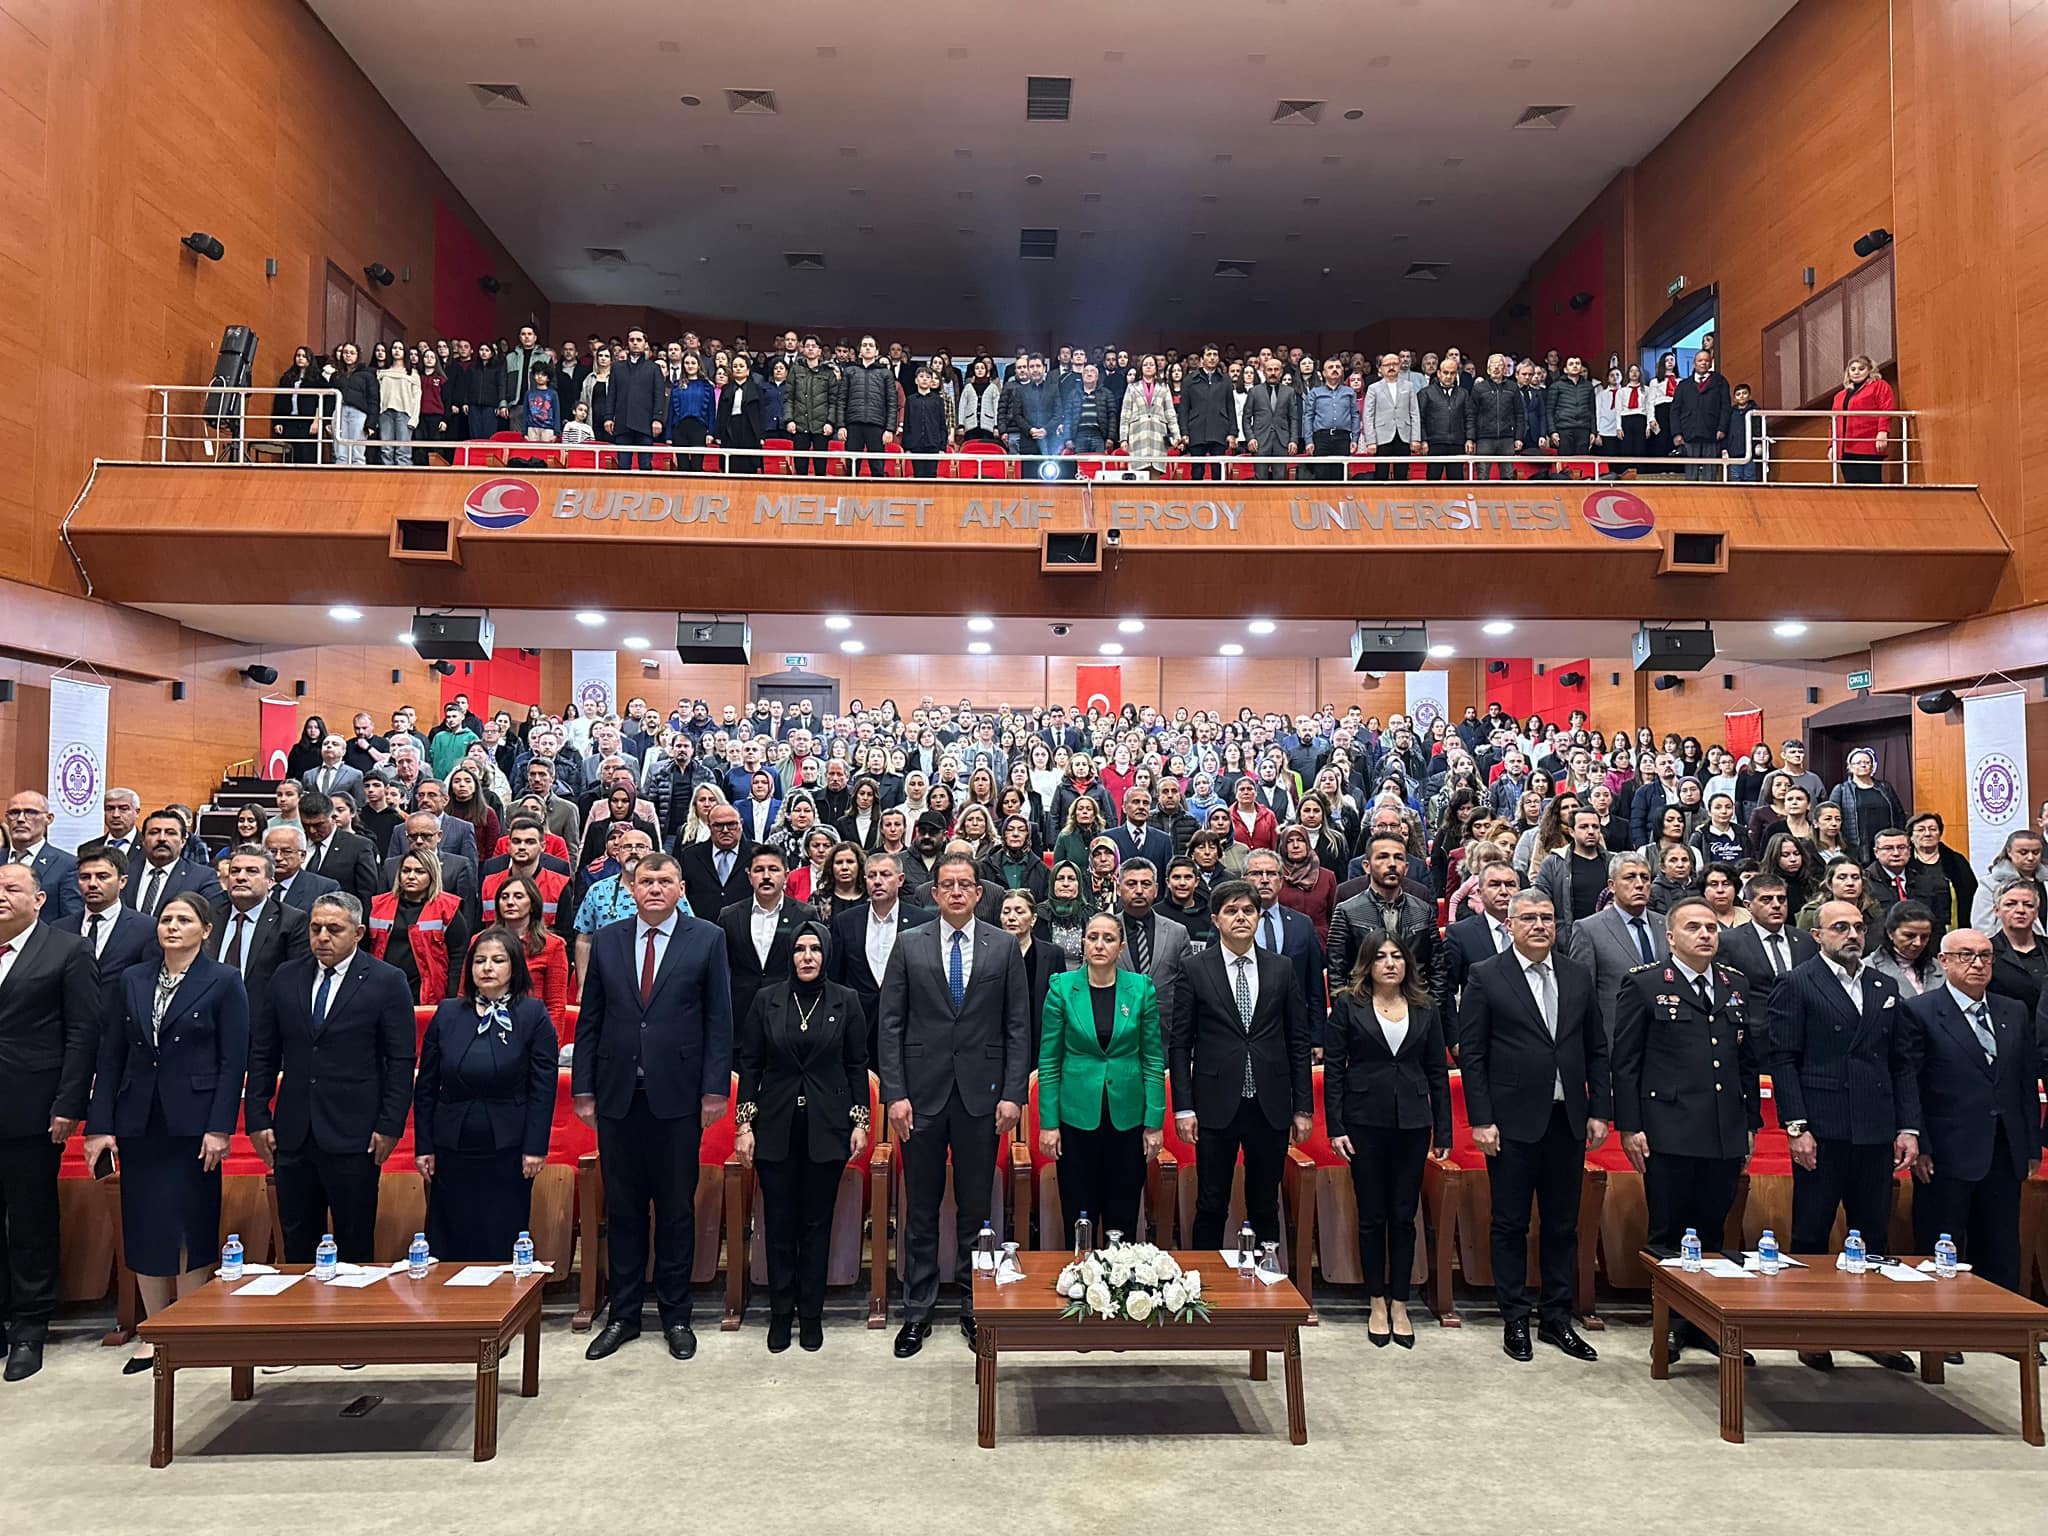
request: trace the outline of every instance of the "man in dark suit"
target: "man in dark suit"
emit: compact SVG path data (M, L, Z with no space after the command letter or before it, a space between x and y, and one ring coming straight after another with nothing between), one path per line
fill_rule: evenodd
M340 890L354 896L365 908L385 888L379 885L380 863L374 845L366 837L334 827L332 798L308 789L300 799L300 823L309 848L303 863L306 872L334 881Z
M679 855L679 865L690 912L700 920L715 924L723 910L735 902L749 899L750 889L747 860L749 849L742 836L742 821L737 807L719 803L705 819L710 835L708 840L688 844Z
M224 900L213 908L212 929L206 944L206 954L234 968L242 978L253 1015L268 1003L270 980L282 965L303 959L309 954L309 904L305 909L268 900L273 888L271 859L262 851L237 851L229 858Z
M1134 786L1125 793L1123 804L1124 817L1122 822L1110 829L1106 835L1117 846L1119 865L1141 857L1152 865L1155 870L1163 870L1174 855L1171 835L1151 824L1152 798L1149 790L1141 786Z
M1664 916L1671 951L1666 962L1636 966L1622 981L1612 1051L1614 1124L1633 1167L1644 1177L1650 1247L1676 1253L1688 1227L1696 1231L1705 1250L1719 1250L1740 1178L1762 1123L1760 1083L1761 1038L1754 1026L1751 995L1740 970L1715 962L1720 940L1719 920L1703 898L1678 899ZM1686 1342L1710 1343L1698 1329L1674 1315L1668 1337L1669 1358L1676 1359Z
M399 970L362 951L363 915L354 899L338 892L319 898L308 917L309 956L280 966L273 974L263 1006L253 1007L245 1122L258 1154L275 1170L281 1237L286 1263L311 1264L323 1233L333 1234L341 1260L366 1264L373 1258L380 1169L402 1136L412 1097L416 1036L411 990Z
M1277 902L1281 879L1279 855L1271 850L1257 849L1247 857L1244 878L1252 886L1259 906L1254 936L1258 948L1278 952L1293 965L1304 1002L1311 1046L1320 1046L1327 1008L1322 947L1310 918Z
M743 1024L756 993L764 986L787 980L791 974L791 954L797 928L804 923L821 921L815 907L785 898L786 864L779 846L757 845L749 853L748 872L753 894L749 900L734 903L719 915L719 923L725 939L735 1025Z
M1499 854L1484 863L1478 873L1482 911L1462 918L1448 926L1441 949L1443 960L1439 969L1437 1005L1447 1020L1453 1020L1470 967L1505 951L1512 943L1507 921L1510 902L1522 885L1511 859Z
M142 810L140 797L132 788L110 787L103 796L103 834L80 844L76 851L81 858L87 851L110 847L131 861L140 856L138 825Z
M111 981L132 964L160 964L161 958L154 922L120 903L126 880L127 861L107 844L80 852L77 863L77 883L84 909L52 924L57 930L85 936L103 983Z
M129 880L121 900L153 921L166 897L190 890L210 906L222 896L218 879L209 864L196 864L184 857L187 837L185 820L172 810L161 810L146 817L141 827L143 859L130 862Z
M1783 976L1771 994L1766 1054L1779 1116L1788 1137L1793 1169L1793 1253L1826 1255L1838 1210L1846 1209L1848 1227L1863 1234L1870 1252L1886 1251L1895 1173L1918 1158L1918 1080L1895 981L1863 962L1866 919L1853 901L1830 900L1818 908L1815 934L1821 953ZM1833 1368L1828 1352L1802 1352L1801 1361L1819 1370ZM1896 1370L1911 1369L1905 1355L1887 1353L1870 1357Z
M903 877L899 857L880 851L868 857L865 874L868 903L836 913L831 922L831 943L827 959L830 979L853 990L861 1001L869 1030L869 1061L875 1061L880 986L891 954L906 931L936 920L936 911L901 900Z
M309 913L316 897L341 889L339 881L306 870L306 839L300 826L285 824L269 828L264 835L262 846L269 855L274 875L273 904L292 907Z
M1748 877L1746 905L1753 922L1721 931L1719 959L1742 973L1752 1004L1751 1017L1760 1024L1767 1017L1770 998L1781 976L1815 957L1820 952L1812 936L1790 922L1789 895L1783 877L1763 871Z
M449 853L467 858L474 864L479 861L484 851L477 849L474 827L465 819L446 813L447 797L445 786L438 780L422 777L416 788L415 813L432 815L440 825L441 835L438 847ZM391 833L385 852L387 857L395 857L416 846L408 817L407 824Z
M43 795L34 791L23 791L11 797L6 812L7 851L4 863L24 865L32 869L54 918L73 914L82 904L75 881L76 866L74 856L47 843L47 831L54 818Z
M29 864L0 865L0 1249L0 1346L7 1350L4 1379L13 1383L41 1369L44 1338L59 1295L59 1227L58 1176L64 1145L85 1115L97 1052L103 996L94 960L83 940L38 922L47 900Z
M1243 1152L1245 1216L1261 1241L1280 1241L1279 1183L1289 1139L1304 1140L1313 1125L1311 1037L1298 973L1284 954L1255 945L1261 914L1257 892L1245 881L1225 880L1214 888L1209 901L1219 940L1188 961L1179 980L1168 1040L1168 1062L1177 1131L1197 1147L1198 1187L1192 1242L1200 1249L1220 1247L1236 1166Z
M678 911L685 889L676 858L651 850L634 864L632 889L637 915L600 928L594 936L578 1022L572 1073L575 1114L596 1130L605 1180L610 1252L608 1318L585 1354L601 1360L640 1334L648 1267L649 1209L654 1219L654 1284L664 1338L672 1358L690 1360L697 1346L690 1324L692 1266L695 1252L694 1210L701 1132L728 1113L732 1089L733 1019L723 937L717 926Z
M1948 983L1902 1002L1908 1056L1915 1062L1922 1123L1913 1212L1916 1249L1930 1253L1941 1234L1952 1234L1961 1255L1985 1279L2017 1292L2021 1288L2020 1191L2041 1162L2045 1130L2038 1088L2043 1062L2034 1024L2016 1000L1986 993L1992 969L1991 941L1967 926L1945 934L1938 956Z
M1555 952L1555 908L1545 893L1525 889L1510 904L1511 949L1470 969L1458 1026L1467 1111L1476 1146L1488 1159L1492 1212L1490 1239L1496 1288L1504 1322L1504 1352L1517 1361L1531 1360L1526 1253L1532 1196L1541 1215L1539 1338L1575 1359L1594 1361L1597 1352L1574 1330L1572 1310L1578 1218L1585 1154L1605 1141L1612 1112L1608 1036L1598 1014L1592 978L1581 965Z
M905 1320L893 1347L898 1359L916 1354L929 1334L938 1285L939 1219L950 1157L959 1251L964 1255L988 1218L998 1139L1011 1133L1019 1121L1036 1052L1025 958L1012 937L973 916L981 886L971 854L942 855L934 874L939 920L903 934L891 952L880 989L878 1022L880 1091L896 1138L901 1143L907 1204ZM962 1332L975 1341L971 1275L963 1286Z
M1162 891L1159 870L1147 859L1130 859L1119 867L1117 881L1125 943L1118 957L1118 969L1144 975L1153 982L1157 995L1162 1030L1170 1025L1176 1003L1177 991L1188 956L1189 934L1184 925L1156 909Z

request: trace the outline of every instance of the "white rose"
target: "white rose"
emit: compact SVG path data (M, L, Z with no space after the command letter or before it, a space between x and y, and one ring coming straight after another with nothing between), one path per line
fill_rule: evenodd
M1079 1267L1080 1275L1085 1284L1092 1286L1101 1281L1104 1275L1103 1265L1095 1258L1091 1256L1084 1259Z
M1171 1279L1164 1286L1162 1296L1163 1305L1168 1312L1177 1314L1187 1305L1188 1297L1185 1287L1179 1279Z
M1098 1282L1087 1286L1085 1293L1085 1300L1088 1307L1106 1318L1114 1315L1113 1299L1108 1288Z
M1189 1270L1184 1272L1183 1281L1190 1300L1199 1300L1202 1293L1201 1276L1199 1270Z
M1119 1288L1128 1283L1131 1278L1131 1270L1129 1265L1123 1258L1113 1256L1108 1268L1108 1281L1111 1286Z
M1070 1299L1078 1300L1084 1297L1086 1286L1077 1278L1064 1290L1064 1294Z
M1133 1292L1126 1298L1125 1305L1126 1314L1132 1321L1143 1322L1153 1313L1156 1303L1151 1291L1139 1290Z
M1141 1258L1133 1265L1132 1274L1137 1283L1146 1286L1153 1286L1159 1283L1160 1276L1153 1260L1146 1258Z
M1163 1280L1176 1278L1182 1273L1181 1266L1170 1254L1156 1252L1152 1259L1155 1271Z
M1078 1267L1071 1263L1063 1267L1056 1282L1056 1289L1063 1294L1068 1293L1079 1277Z

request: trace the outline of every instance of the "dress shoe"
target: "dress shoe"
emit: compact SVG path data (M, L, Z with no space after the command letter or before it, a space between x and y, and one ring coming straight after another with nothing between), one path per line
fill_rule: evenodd
M907 1359L919 1353L931 1330L929 1322L905 1322L899 1332L893 1344L893 1353L897 1359Z
M1392 1342L1392 1334L1390 1330L1386 1332L1376 1332L1368 1325L1367 1335L1370 1343L1377 1348L1384 1348Z
M128 1375L139 1374L152 1369L154 1361L153 1354L131 1357L123 1363L122 1373Z
M766 1336L766 1347L770 1353L779 1353L786 1351L791 1346L794 1319L792 1314L779 1314L771 1317Z
M1397 1346L1404 1349L1412 1350L1415 1344L1416 1337L1412 1330L1406 1333L1396 1332L1392 1333L1392 1342Z
M1964 1355L1960 1352L1952 1351L1944 1354L1944 1365L1959 1366L1964 1365Z
M1834 1361L1831 1352L1821 1351L1819 1352L1799 1352L1798 1357L1800 1363L1821 1372L1830 1372L1834 1370Z
M32 1376L41 1370L43 1365L43 1344L41 1340L24 1340L15 1340L8 1353L4 1373L0 1373L0 1378L8 1382L16 1382Z
M1597 1350L1574 1330L1570 1320L1557 1323L1544 1323L1539 1326L1536 1337L1573 1358L1587 1362L1598 1361Z
M586 1350L586 1359L592 1361L605 1359L617 1351L622 1345L639 1337L641 1330L639 1326L620 1320L608 1322L591 1341Z
M963 1314L959 1320L959 1328L970 1349L976 1348L978 1344L978 1337L976 1321L973 1316Z
M824 1337L821 1317L806 1317L799 1320L799 1343L801 1348L808 1352L816 1352L822 1349Z
M1523 1320L1504 1323L1503 1351L1510 1358L1519 1362L1527 1362L1533 1359L1533 1350L1528 1322Z
M1678 1362L1686 1346L1691 1340L1689 1327L1683 1321L1674 1321L1668 1331L1667 1338L1667 1362L1674 1364Z
M693 1358L697 1349L696 1336L688 1324L679 1323L664 1327L664 1336L671 1357L680 1361L687 1361ZM787 1333L785 1329L784 1338L785 1348L787 1343Z
M1914 1368L1913 1363L1906 1354L1895 1352L1866 1352L1861 1352L1868 1359L1886 1369L1909 1374Z

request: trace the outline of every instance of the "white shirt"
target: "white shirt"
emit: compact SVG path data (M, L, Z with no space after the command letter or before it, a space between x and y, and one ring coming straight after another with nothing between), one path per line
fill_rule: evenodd
M1489 923L1492 928L1496 954L1505 953L1511 946L1511 934L1505 922L1489 918Z
M1549 980L1553 996L1559 995L1555 950L1543 960L1534 962L1518 951L1515 957L1523 972L1525 983L1529 988L1539 1018L1544 1020L1554 1041L1559 1030L1556 1021L1544 1017L1544 978L1536 973L1536 966L1540 964L1549 967ZM1553 1100L1559 1103L1564 1098L1560 1073L1554 1080Z
M662 926L652 928L641 918L636 915L632 968L632 976L635 987L642 967L649 934L654 935L655 969L657 974L665 960L666 951L676 923L676 916L672 912Z
M750 930L753 944L761 965L765 971L778 927L781 913L781 901L773 907L763 909L757 902L750 907Z
M1375 1005L1373 1012L1387 1043L1390 1053L1397 1055L1409 1033L1410 1023L1409 1018L1393 1019L1382 1013Z
M943 915L937 925L941 938L941 967L950 984L951 968L956 936L960 938L959 949L961 957L962 981L963 990L972 975L975 945L975 921L971 918L957 929Z
M240 939L239 972L246 982L250 957L257 926L261 919L263 903L259 902L245 913L230 903L229 910L222 922L221 953L227 953L236 947L236 923L241 920L244 924Z
M1242 957L1243 967L1242 973L1254 1010L1260 993L1259 970L1256 959L1258 950L1254 947ZM1240 972L1240 957L1231 952L1227 947L1222 947L1227 982L1231 995L1235 998Z
M355 956L359 951L351 950L347 956L332 967L332 980L329 991L328 1002L330 1010ZM318 997L322 980L328 972L316 960L312 972L312 985L308 995L310 1002Z
M886 917L878 915L870 903L865 948L870 971L877 985L881 983L890 957L896 944L901 927L902 905L900 899L892 905Z
M1768 962L1772 965L1774 974L1782 975L1792 967L1793 961L1791 942L1783 927L1776 930L1769 929L1760 924L1755 924L1758 941Z
M1986 1027L1992 1028L1987 1000L1979 999L1973 1000L1951 984L1943 984L1967 1022L1975 1008L1983 1007Z
M4 984L6 978L23 950L33 937L37 924L34 920L11 941L9 951L0 957L0 984Z
M118 901L97 915L88 909L81 914L82 932L86 937L96 959L102 954L119 919L121 907ZM100 919L96 929L93 921L96 916Z
M1823 955L1824 962L1840 983L1852 1007L1859 1016L1863 1010L1864 1001L1861 968L1854 975L1844 968L1830 956Z
M1706 982L1709 999L1713 998L1713 986L1711 976L1705 976L1701 973L1693 970L1674 958L1672 962L1676 971L1682 977L1688 990L1697 994L1699 984L1703 978Z
M47 844L45 840L40 840L28 847L10 852L6 861L23 865L32 865L40 856Z

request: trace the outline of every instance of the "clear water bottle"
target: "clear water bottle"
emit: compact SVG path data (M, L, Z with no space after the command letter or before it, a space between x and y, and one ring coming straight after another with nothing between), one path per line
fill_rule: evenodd
M1958 1250L1950 1234L1943 1232L1934 1247L1934 1263L1936 1276L1943 1279L1954 1279L1958 1272Z
M998 1243L991 1223L985 1221L975 1242L973 1269L994 1273L997 1261Z
M529 1232L521 1231L515 1241L512 1258L512 1272L515 1278L522 1278L531 1275L534 1269L534 1246Z
M1774 1232L1770 1229L1765 1229L1760 1238L1758 1247L1759 1271L1766 1276L1778 1275L1782 1269L1781 1254Z
M418 1280L426 1278L429 1269L430 1249L423 1233L416 1232L409 1246L407 1258L408 1272L411 1279Z
M1073 1255L1076 1260L1084 1259L1094 1251L1094 1227L1088 1212L1082 1210L1075 1222L1073 1230L1074 1234Z
M1258 1241L1253 1227L1248 1220L1241 1224L1237 1240L1238 1258L1238 1271L1241 1277L1248 1279L1254 1278L1258 1246Z
M317 1246L313 1275L316 1281L323 1282L331 1280L337 1275L338 1248L330 1232L324 1235Z
M1867 1271L1868 1263L1867 1247L1859 1230L1851 1229L1847 1235L1844 1250L1844 1267L1848 1273L1861 1275Z
M244 1246L238 1234L231 1233L223 1247L221 1257L221 1278L231 1283L243 1279L245 1257Z
M1681 1267L1686 1272L1699 1272L1702 1268L1702 1245L1696 1229L1687 1228L1683 1236L1680 1249Z

